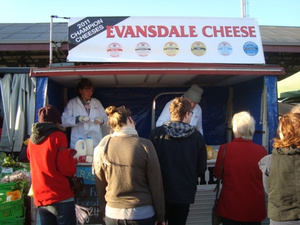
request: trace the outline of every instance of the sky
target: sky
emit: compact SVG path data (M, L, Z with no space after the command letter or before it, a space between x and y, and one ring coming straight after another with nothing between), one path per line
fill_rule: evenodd
M242 17L241 0L150 0L146 1L140 0L53 0L49 1L45 0L1 0L0 9L1 9L0 18L0 23L37 23L50 22L52 14L59 17L73 17L104 16L155 16L190 17ZM281 26L293 26L300 27L300 0L247 0L247 17L257 19L258 25ZM55 18L52 22L68 22L68 20L59 18Z

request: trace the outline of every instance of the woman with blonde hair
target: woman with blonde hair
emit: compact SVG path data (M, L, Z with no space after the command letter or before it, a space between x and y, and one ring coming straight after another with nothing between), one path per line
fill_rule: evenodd
M262 220L264 220L266 216L265 199L261 173L258 167L258 163L267 153L266 149L262 146L256 144L252 141L255 129L255 120L248 112L244 111L234 114L232 121L234 139L229 143L221 145L218 154L214 170L215 176L222 179L222 187L217 207L217 213L222 219L222 224L225 225L260 225ZM223 162L223 170L220 169Z
M273 149L272 154L266 156L259 162L259 166L263 174L264 187L266 192L268 195L268 216L270 219L270 225L293 225L300 224L300 178L300 113L287 113L280 118L277 134L278 134L273 143Z
M94 155L93 170L95 174L97 194L100 204L100 209L103 215L106 225L119 224L153 225L159 223L164 224L164 197L160 166L153 144L149 140L139 137L135 127L135 123L132 118L130 110L124 107L109 106L105 111L108 116L108 125L111 126L113 133L104 137L95 149Z

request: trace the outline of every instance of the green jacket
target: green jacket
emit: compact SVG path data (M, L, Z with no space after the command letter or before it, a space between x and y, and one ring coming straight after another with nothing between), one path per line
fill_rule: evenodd
M300 149L290 147L288 150L279 148L280 149L273 149L272 159L271 160L269 177L267 182L268 184L268 215L272 220L277 221L291 221L300 219Z

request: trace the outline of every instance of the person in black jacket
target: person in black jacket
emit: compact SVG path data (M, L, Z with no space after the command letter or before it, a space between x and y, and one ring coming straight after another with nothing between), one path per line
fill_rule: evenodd
M207 156L206 145L203 137L196 127L189 125L190 120L193 113L191 105L189 101L183 97L178 97L173 100L170 106L171 121L166 122L161 126L155 128L151 131L150 138L156 149L162 171L166 208L166 221L168 221L168 225L185 225L189 211L190 205L194 203L197 188L198 178L207 170Z

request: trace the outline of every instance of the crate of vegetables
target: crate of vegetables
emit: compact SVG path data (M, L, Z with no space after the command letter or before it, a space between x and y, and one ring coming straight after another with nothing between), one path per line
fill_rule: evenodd
M15 186L15 183L13 182L9 183L0 183L0 203L1 203L5 202L7 197L6 194L9 191L13 191Z
M3 183L5 184L0 184L0 188L1 192L0 193L2 197L5 193L5 200L4 197L0 198L3 200L0 203L0 221L12 218L20 217L23 216L24 210L24 198L22 195L22 190L14 190L16 184L12 183Z

